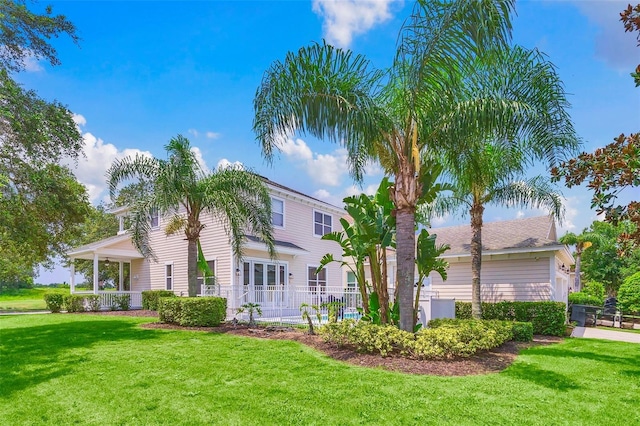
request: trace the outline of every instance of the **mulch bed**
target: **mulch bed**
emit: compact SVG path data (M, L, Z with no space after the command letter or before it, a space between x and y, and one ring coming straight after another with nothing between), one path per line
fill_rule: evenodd
M255 338L296 341L316 349L337 360L343 361L354 365L412 374L446 376L460 376L484 374L500 372L512 364L521 350L533 346L557 343L564 339L550 336L534 336L534 341L526 343L518 342L509 342L498 348L480 353L468 358L461 358L449 360L419 360L396 356L383 357L378 355L358 353L351 349L344 347L340 348L332 344L324 342L320 336L308 334L302 330L288 327L260 327L250 328L245 324L235 325L229 322L216 327L184 327L156 322L143 324L142 328L155 329L165 329L186 330L230 334ZM135 311L117 311L101 312L105 315L116 315L157 317L157 313L152 311L133 310Z

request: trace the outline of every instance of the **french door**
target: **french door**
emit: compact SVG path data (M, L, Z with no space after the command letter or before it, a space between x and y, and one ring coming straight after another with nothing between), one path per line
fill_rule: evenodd
M259 260L249 260L244 262L243 267L243 279L244 289L248 297L253 303L257 303L264 307L270 307L279 305L286 302L287 265L282 263L277 263Z

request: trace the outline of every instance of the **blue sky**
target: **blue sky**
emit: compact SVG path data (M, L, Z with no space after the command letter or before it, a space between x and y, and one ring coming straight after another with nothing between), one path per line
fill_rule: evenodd
M189 138L210 170L225 162L239 162L277 182L334 203L359 190L345 171L345 152L338 146L304 137L290 140L271 166L265 163L252 131L253 97L265 70L275 60L282 59L287 52L323 39L367 56L379 68L390 66L399 28L411 10L412 2L377 0L369 2L348 0L288 1L134 2L53 2L54 12L64 14L76 25L81 39L78 47L66 39L53 40L63 65L54 68L34 61L16 79L48 100L56 99L67 105L75 114L84 137L86 157L74 168L78 179L86 185L94 204L106 199L104 173L114 159L141 151L164 158L164 144L178 133ZM522 0L517 2L513 34L515 43L544 51L558 68L572 104L570 112L587 152L604 145L621 133L640 132L640 89L634 89L630 73L640 61L640 51L632 34L624 33L618 16L627 1L564 1ZM560 229L579 232L596 218L590 208L590 194L585 188L561 189L566 198L567 215ZM484 221L539 215L541 211L498 208L487 208ZM383 176L378 167L370 167L363 190L373 189ZM469 218L454 216L434 220L435 227L465 223ZM40 282L67 280L66 274L58 272L41 274ZM625 197L638 195L627 191Z

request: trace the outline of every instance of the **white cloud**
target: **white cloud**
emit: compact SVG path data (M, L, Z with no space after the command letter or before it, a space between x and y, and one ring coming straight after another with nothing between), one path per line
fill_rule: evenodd
M202 154L201 150L197 147L192 147L191 150L192 152L195 156L198 163L202 169L204 173L209 173L210 171L202 155Z
M637 65L640 54L640 49L637 45L636 33L626 32L620 19L620 13L626 8L629 1L611 0L587 1L579 0L574 2L583 15L587 17L589 21L595 24L599 29L595 39L595 52L596 56L602 59L609 65L616 69L629 71Z
M384 174L384 171L378 162L374 161L375 162L370 162L365 166L364 171L365 176L373 177L374 176L378 176Z
M516 213L516 218L519 219L524 218L525 216L525 215L524 211L520 210Z
M199 132L195 129L188 129L188 133L192 135L197 138L199 136Z
M218 139L221 135L220 133L209 131L207 131L206 134L205 134L208 139Z
M446 215L433 217L430 221L431 227L441 227L446 224L449 218L449 214L444 214Z
M231 168L240 170L244 170L244 166L242 162L236 161L232 163L228 159L224 158L217 163L216 170Z
M307 144L301 139L283 138L277 145L281 152L293 162L297 163L299 168L303 168L312 180L319 185L338 186L341 184L343 176L348 174L347 155L346 149L340 148L329 154L323 154L313 153Z
M75 124L79 127L84 127L86 124L86 119L83 115L74 113L72 117L73 120Z
M77 163L69 161L67 164L73 172L77 179L87 188L91 202L96 203L102 201L108 201L106 176L106 172L114 160L130 156L140 155L151 156L151 152L134 149L129 149L119 150L115 145L108 143L88 132L83 134L84 147L83 148L84 158L79 156ZM78 124L86 125L86 120L82 115L74 115L74 121Z
M33 56L27 56L24 61L24 67L25 71L30 72L40 72L44 70L39 60Z
M376 25L389 20L392 16L390 9L392 4L395 3L401 6L404 1L384 0L313 0L312 11L324 19L323 26L324 36L329 43L345 48L349 46L354 36L365 33Z

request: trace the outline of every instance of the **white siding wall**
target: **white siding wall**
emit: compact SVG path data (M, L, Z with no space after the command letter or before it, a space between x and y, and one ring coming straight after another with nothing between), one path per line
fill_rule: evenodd
M504 300L537 301L551 299L550 268L549 254L541 254L536 257L491 259L483 259L481 274L481 293L483 301L492 302ZM460 301L471 301L471 267L470 258L460 261L451 261L447 281L443 283L439 275L431 273L432 290L436 292L439 298L454 298Z

